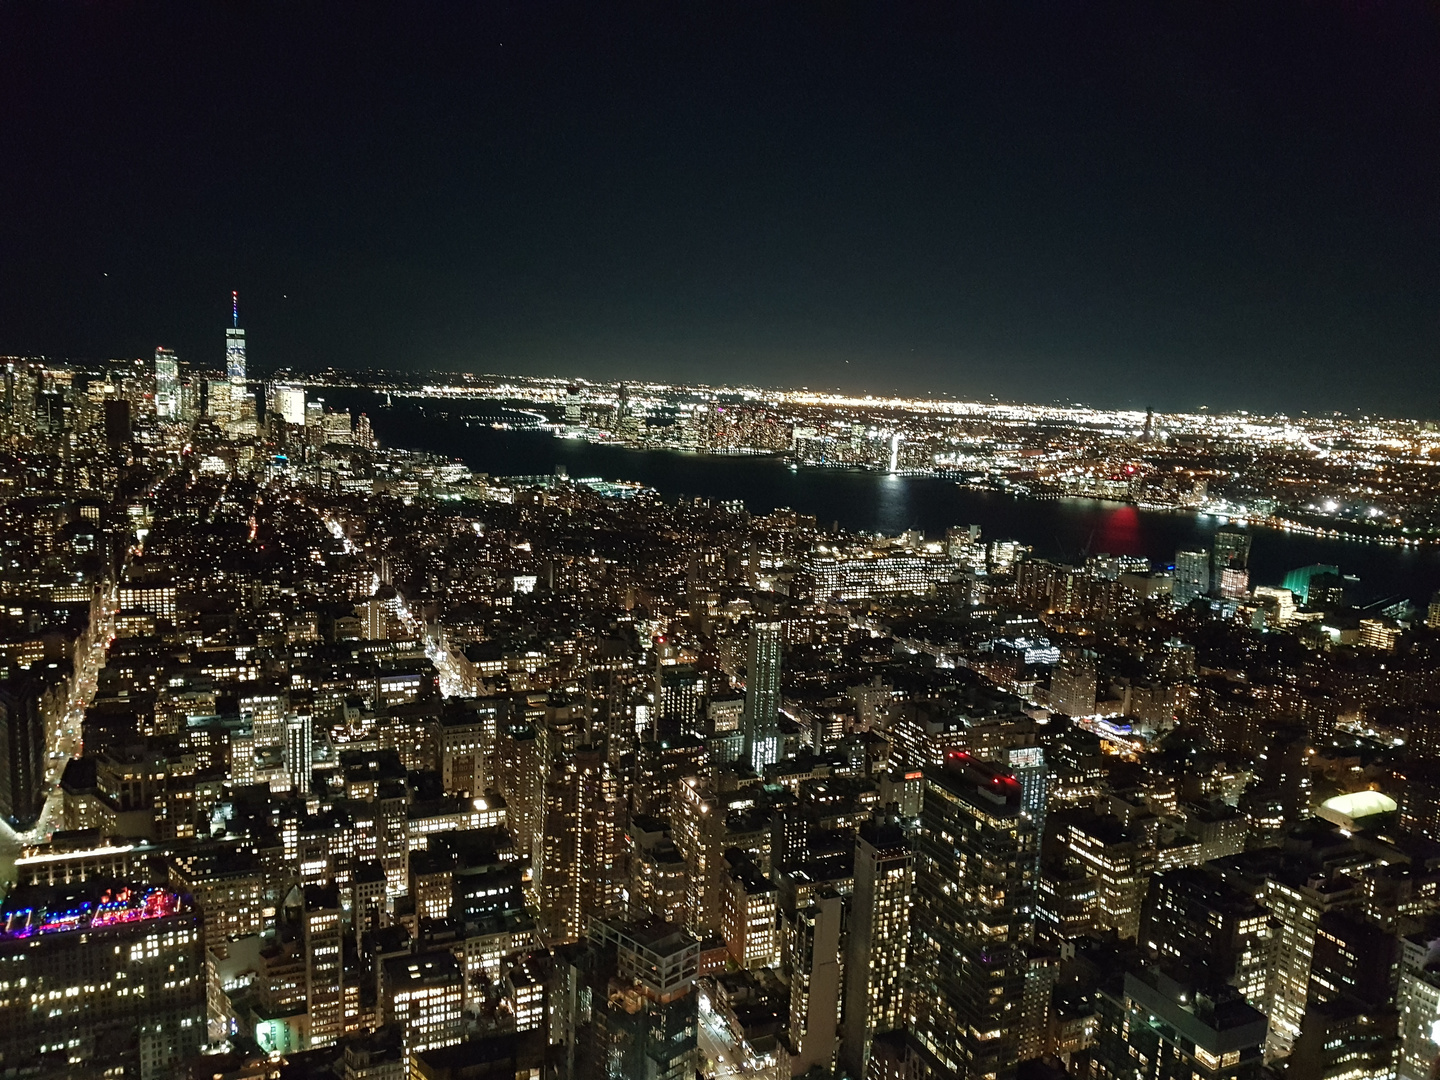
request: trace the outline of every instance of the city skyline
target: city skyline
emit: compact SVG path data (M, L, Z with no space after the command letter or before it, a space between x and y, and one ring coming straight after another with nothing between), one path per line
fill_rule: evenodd
M1194 4L1158 11L1012 5L999 12L901 10L888 17L786 11L654 13L518 8L404 20L311 7L269 21L243 12L161 11L145 26L117 11L66 22L42 11L7 10L4 144L24 166L5 176L7 258L0 277L0 353L88 356L149 353L157 338L190 358L205 355L210 297L238 286L275 366L403 367L656 378L843 386L862 392L1079 400L1106 406L1275 410L1346 408L1440 416L1433 296L1440 294L1434 239L1440 110L1427 78L1435 15L1422 5L1292 5L1257 11ZM208 57L233 56L222 78Z
M0 1067L17 1080L1370 1080L1440 1077L1440 8L1433 3L1012 2L992 4L313 4L0 4Z

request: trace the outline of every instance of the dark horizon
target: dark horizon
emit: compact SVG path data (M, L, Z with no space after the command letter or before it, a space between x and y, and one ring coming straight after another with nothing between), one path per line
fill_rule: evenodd
M0 143L11 166L0 181L0 353L84 357L146 355L162 343L197 365L219 365L234 288L254 368L392 368L770 385L1176 411L1357 412L1440 417L1440 85L1440 14L1422 4L1171 8L1086 4L955 9L592 8L586 7L211 9L131 4L0 10Z

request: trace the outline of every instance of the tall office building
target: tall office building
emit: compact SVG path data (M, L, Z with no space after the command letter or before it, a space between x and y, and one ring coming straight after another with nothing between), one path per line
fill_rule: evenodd
M238 327L238 293L232 292L232 327L226 329L226 376L233 383L243 384L247 377L245 331Z
M748 650L745 704L742 729L743 741L743 758L755 772L762 773L766 765L775 763L780 757L779 714L782 665L782 638L783 624L777 620L757 618L751 625Z
M208 417L216 424L223 427L235 419L240 393L230 381L212 378L205 381L206 395L205 411Z
M298 426L305 426L305 396L303 388L285 387L280 387L275 390L274 398L276 411L286 423Z
M1198 550L1177 551L1173 581L1172 594L1176 604L1182 608L1196 598L1208 594L1211 582L1211 552L1202 549Z
M341 907L336 889L307 885L302 889L297 886L287 895L280 914L281 932L293 945L296 955L304 961L304 1003L308 1021L308 1047L321 1047L337 1044L345 1031L342 945L343 931Z
M406 1052L411 1054L438 1047L450 1046L461 1042L464 1028L463 1007L464 973L454 956L449 951L436 950L417 954L401 954L385 960L383 965L384 1021L403 1029Z
M1227 526L1217 530L1213 538L1210 579L1212 587L1217 587L1221 584L1223 572L1227 569L1247 570L1252 540L1251 534L1237 527Z
M1022 783L1005 770L954 750L943 765L926 770L926 792L917 847L910 965L913 976L909 1026L920 1046L940 1071L966 1080L1005 1080L1016 1075L1028 949L1032 941L1038 835L1024 804Z
M912 851L903 831L897 825L867 824L860 827L855 855L853 899L845 949L844 1023L840 1059L853 1076L866 1076L874 1035L903 1028L905 979L910 930L910 903L913 878Z
M157 347L154 358L155 394L156 416L161 419L173 419L178 417L180 410L180 394L178 360L175 351L161 347Z

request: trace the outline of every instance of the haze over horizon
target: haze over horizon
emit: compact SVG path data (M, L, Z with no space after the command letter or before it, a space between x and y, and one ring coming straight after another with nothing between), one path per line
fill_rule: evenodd
M0 146L11 165L0 178L0 353L90 357L146 354L162 343L196 364L220 364L231 289L238 289L254 368L378 367L784 385L1167 410L1352 411L1440 417L1440 86L1435 79L1440 14L1423 4L1152 7L1082 3L980 7L599 9L583 6L248 9L137 5L0 10Z

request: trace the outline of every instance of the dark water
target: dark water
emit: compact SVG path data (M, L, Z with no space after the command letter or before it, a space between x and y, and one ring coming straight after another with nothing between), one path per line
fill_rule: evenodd
M557 438L540 431L498 431L487 426L465 427L454 403L429 402L422 407L399 397L388 410L373 393L328 391L326 401L365 410L382 444L411 447L461 458L474 470L497 476L549 474L562 464L571 476L633 480L654 488L667 497L703 495L718 500L741 499L753 513L788 507L851 530L893 534L916 527L934 538L951 525L979 524L986 539L1017 539L1046 557L1078 561L1085 552L1145 555L1158 565L1172 563L1176 549L1207 545L1219 521L1190 514L1138 510L1127 505L1089 500L1038 501L970 490L945 480L848 470L791 468L772 458L699 455L672 451L640 451ZM1363 597L1403 595L1423 604L1440 585L1440 548L1404 549L1255 529L1251 560L1253 584L1280 584L1287 571L1314 563L1328 563L1360 578ZM494 415L493 406L468 406Z

